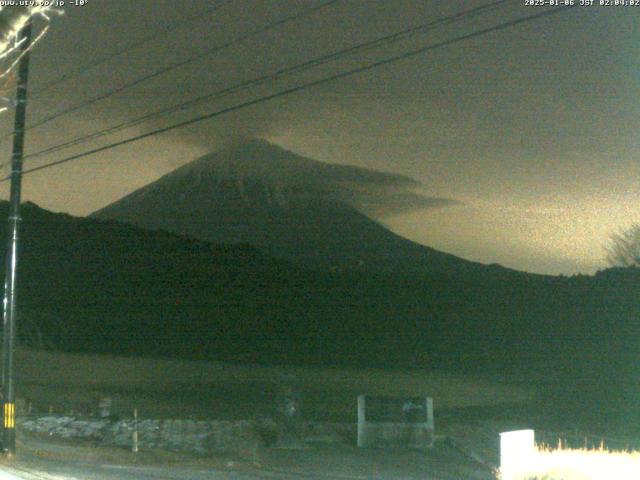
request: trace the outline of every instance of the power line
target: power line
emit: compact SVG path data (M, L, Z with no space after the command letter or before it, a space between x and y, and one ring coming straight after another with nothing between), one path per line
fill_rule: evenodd
M82 75L95 68L112 60L117 57L135 50L141 46L156 39L162 35L178 30L195 21L202 20L204 15L209 15L233 1L231 0L223 0L214 5L200 10L196 14L188 17L181 21L173 23L145 37L139 41L126 46L106 56L96 60L88 65L79 70L64 74L48 83L41 88L34 91L32 95L38 95L44 93L59 84L65 82Z
M437 43L429 45L362 66L354 69L325 77L300 85L282 90L278 92L206 114L182 122L97 148L40 166L25 170L25 174L32 173L76 160L150 137L200 122L238 110L304 90L315 86L361 73L433 50L504 29L527 22L567 11L574 6L562 6L516 19ZM10 177L5 177L0 182L6 182Z
M574 7L570 6L563 6L503 23L444 41L417 49L347 71L325 77L300 85L282 90L278 92L251 100L166 127L142 134L117 142L78 154L40 166L26 170L25 173L30 173L68 162L120 146L206 120L280 97L335 80L355 75L382 66L415 56L425 52L497 31L519 24L565 11Z
M315 58L293 66L250 80L165 108L89 134L81 136L63 143L50 146L26 156L26 160L81 144L140 124L153 119L165 116L179 110L184 110L206 101L216 99L289 75L302 72L309 69L363 50L367 50L402 40L433 27L452 23L483 13L493 10L506 3L515 3L515 0L498 0L481 6L459 12L453 15L439 18L430 22L409 28Z
M206 50L200 53L181 61L141 77L80 104L65 109L41 120L27 127L26 131L39 127L65 115L79 110L111 97L131 88L176 69L234 45L250 38L299 19L314 12L336 3L342 0L327 0L319 5L305 9L302 11L277 20L250 32L239 36L218 46ZM0 138L5 140L9 135Z

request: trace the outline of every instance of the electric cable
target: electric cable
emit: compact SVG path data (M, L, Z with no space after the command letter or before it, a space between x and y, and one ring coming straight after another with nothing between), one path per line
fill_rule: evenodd
M103 64L107 63L117 57L135 50L141 46L156 39L162 35L178 30L195 21L202 20L204 15L209 15L233 1L234 0L222 0L216 4L203 9L181 21L173 23L151 34L136 42L126 46L106 56L96 60L92 63L83 67L79 70L64 74L48 83L42 87L31 92L32 97L42 94L61 83L62 83L82 75Z
M359 51L368 50L402 40L436 26L451 23L492 10L506 3L515 3L515 0L498 0L493 2L449 16L439 18L430 22L399 31L379 38L362 43L289 67L207 94L126 121L122 123L51 146L25 156L25 159L33 158L82 144L95 139L127 129L148 121L165 116L176 111L182 111L204 102L224 97L252 87L290 75L302 72L344 57Z
M306 9L298 13L292 14L228 41L220 45L215 46L186 59L150 73L84 102L67 108L40 120L35 123L28 126L26 131L39 127L61 117L77 111L118 94L130 88L134 87L166 73L189 64L248 39L301 18L314 12L334 4L342 0L327 0L322 3ZM0 138L0 141L11 137L11 133Z
M190 125L261 103L285 96L326 83L365 72L375 68L397 62L430 51L511 27L531 21L568 11L575 6L562 6L502 23L443 41L416 49L346 71L334 74L274 93L206 114L165 127L93 149L36 167L25 170L24 174L32 173L50 168L124 145ZM11 178L6 176L1 182L5 182Z

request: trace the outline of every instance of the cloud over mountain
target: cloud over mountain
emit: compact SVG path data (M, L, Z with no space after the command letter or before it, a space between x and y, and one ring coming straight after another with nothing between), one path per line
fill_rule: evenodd
M262 140L252 140L200 158L172 172L95 213L96 217L124 221L146 228L170 231L217 243L249 243L271 254L305 264L339 267L362 265L393 266L403 257L409 265L429 251L432 268L445 257L456 258L413 243L394 234L375 221L380 218L417 209L442 207L455 204L453 200L426 196L419 192L420 183L404 176L351 166L325 163L303 157Z

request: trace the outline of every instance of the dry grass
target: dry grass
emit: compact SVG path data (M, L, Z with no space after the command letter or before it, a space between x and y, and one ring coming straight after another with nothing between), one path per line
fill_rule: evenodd
M519 471L511 474L501 476L502 480L636 480L640 479L640 452L629 452L609 451L602 448L596 450L578 449L550 449L543 447L537 450L532 458L520 465Z
M199 362L56 353L19 349L16 354L17 395L31 401L38 410L47 410L51 405L56 412L74 409L76 412L94 408L100 395L112 395L122 413L129 412L136 406L146 415L230 418L264 414L271 407L273 396L284 377L293 378L304 395L307 411L317 416L340 420L355 418L355 397L362 393L381 395L429 395L433 397L436 409L518 403L530 401L535 397L534 390L477 380L466 376L425 370L397 371L369 369L291 367L275 367L229 364L217 362Z

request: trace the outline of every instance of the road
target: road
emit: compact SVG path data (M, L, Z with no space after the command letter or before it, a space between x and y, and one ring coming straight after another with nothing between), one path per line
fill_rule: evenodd
M1 467L0 474L0 480L141 480L245 480L268 479L315 478L324 480L338 477L304 477L284 472L258 472L209 469L200 469L173 467L136 466L84 464L75 462L70 464L63 464L51 462L42 462L38 465L14 465ZM359 479L364 477L351 477Z
M324 448L272 451L263 458L265 465L239 465L231 463L218 467L185 465L121 464L63 458L48 458L42 455L21 455L13 460L7 460L0 464L0 480L218 480L253 480L260 479L283 480L297 479L310 480L418 480L491 480L495 478L489 469L447 448L435 448L426 453L406 452L363 451L356 449Z

